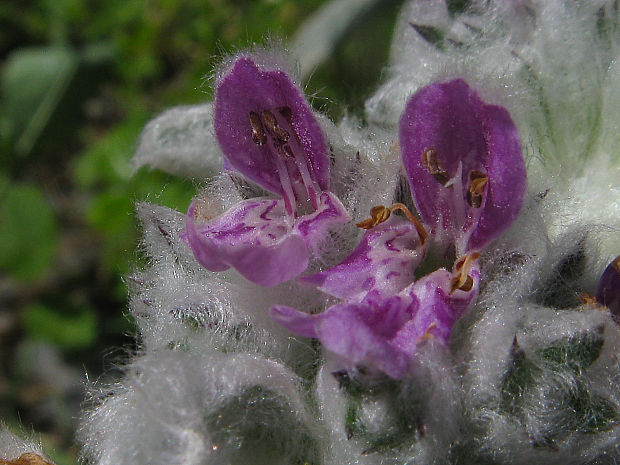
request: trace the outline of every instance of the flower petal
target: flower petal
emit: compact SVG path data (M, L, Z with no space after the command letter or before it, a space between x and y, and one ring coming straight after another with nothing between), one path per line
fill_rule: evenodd
M316 211L299 217L295 220L294 229L304 240L307 246L312 249L317 243L324 239L327 232L333 226L346 223L351 220L348 213L340 201L333 193L327 191L320 193L319 202Z
M426 86L411 97L400 120L400 140L403 162L407 172L416 206L422 218L439 238L456 242L459 255L480 249L507 229L519 213L526 184L525 168L517 130L507 111L502 107L485 104L464 80L459 79Z
M325 348L346 360L351 367L361 363L380 371L393 378L401 378L409 368L410 356L392 344L390 340L405 321L410 319L417 303L406 297L394 296L393 298L377 301L378 306L374 304L345 303L334 305L324 312L316 315L310 315L288 307L278 306L271 308L271 314L273 318L288 329L303 336L317 337Z
M223 271L232 266L249 280L264 286L273 286L293 278L303 272L308 266L310 252L303 237L289 223L289 217L284 213L284 200L250 199L239 203L220 216L206 223L197 225L195 220L200 217L199 206L195 200L190 206L186 218L186 239L192 250L197 261L206 268L212 271Z
M313 315L299 311L290 307L279 305L280 306L275 306L270 309L270 314L273 319L292 332L303 337L313 338L317 338L316 325L318 316Z
M468 273L473 279L472 288L468 291L457 289L452 291L453 274L444 269L439 269L422 278L411 285L407 292L420 303L418 310L411 321L407 322L402 329L394 339L393 343L407 353L413 353L420 341L428 337L432 337L446 344L449 342L453 326L460 317L475 303L478 293L480 274L477 263L473 263Z
M601 277L597 291L596 298L599 303L609 308L610 311L615 318L620 318L620 255L615 260L606 267Z
M413 224L393 215L386 222L366 231L361 241L351 254L340 264L323 272L300 278L301 281L312 284L325 293L353 302L361 302L369 292L377 292L385 297L398 293L413 281L415 269L424 257L425 249L420 243L417 231Z
M215 98L215 132L228 165L271 192L282 196L290 202L307 200L304 196L313 197L312 189L318 192L329 189L329 161L326 141L319 125L299 88L284 71L277 66L259 63L256 57L242 56L218 79Z

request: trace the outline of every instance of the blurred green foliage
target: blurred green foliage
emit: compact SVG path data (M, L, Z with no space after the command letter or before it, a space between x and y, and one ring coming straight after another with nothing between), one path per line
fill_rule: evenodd
M43 431L58 449L59 463L71 463L76 451L71 451L72 437L52 420L37 420L42 398L18 394L24 385L42 383L41 390L47 389L45 380L21 378L18 384L12 377L29 371L14 361L22 343L44 343L59 353L64 362L95 377L106 371L114 357L102 363L102 352L109 347L134 348L131 323L126 316L126 290L122 279L136 266L138 233L134 212L134 202L146 200L184 211L196 189L190 181L143 169L132 176L130 161L142 128L152 117L169 106L205 102L212 98L209 76L220 56L272 38L286 43L304 19L322 5L325 0L156 0L28 0L0 3L0 249L0 310L11 310L10 325L1 329L2 358L0 372L0 416L15 425L18 415L26 427ZM391 32L401 0L382 0L336 49L333 55L309 79L307 90L315 106L337 117L346 110L358 114L377 82L388 55ZM55 408L72 408L62 395L55 394ZM78 418L77 410L67 417Z
M13 278L29 282L36 280L48 273L52 264L58 239L58 231L56 220L46 199L40 188L36 185L15 183L11 185L7 183L1 190L2 194L0 201L0 238L0 267L6 270Z

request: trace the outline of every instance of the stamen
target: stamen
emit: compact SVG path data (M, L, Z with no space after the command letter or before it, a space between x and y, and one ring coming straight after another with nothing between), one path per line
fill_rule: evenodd
M275 116L271 111L267 110L263 110L261 113L261 118L263 123L265 127L270 133L274 135L279 142L283 143L287 142L290 136L288 132L280 127Z
M579 297L579 301L584 305L599 307L600 307L600 305L597 300L596 297L589 294L585 292L583 292Z
M473 288L473 278L468 274L472 263L480 257L480 253L474 253L462 257L456 261L453 269L457 274L451 281L451 289L450 294L451 294L458 289L463 291L468 292Z
M304 151L296 137L291 137L291 134L296 135L294 128L290 124L292 112L288 106L276 108L274 112L264 109L260 114L260 122L268 135L267 142L271 151L276 157L278 170L285 194L284 196L287 212L291 213L295 210L293 203L295 199L302 200L303 194L294 188L291 177L296 179L297 174L288 171L292 168L288 163L289 159L294 161L312 205L315 210L319 207L319 195L321 190L309 170L309 160L304 156Z
M260 146L265 144L266 140L266 136L263 129L261 122L260 117L256 112L251 111L249 114L250 123L252 130L252 139L256 145Z
M391 212L386 206L380 205L382 206L375 206L371 208L370 213L371 218L367 219L356 224L359 227L363 229L370 229L375 226L385 221L389 218Z
M293 158L294 156L293 152L290 146L291 145L286 144L282 145L276 144L276 147L279 155L283 158Z
M428 233L423 225L409 210L403 203L396 203L388 208L382 205L373 207L371 208L370 213L371 218L362 221L356 224L359 227L363 229L370 229L388 219L393 211L398 210L402 211L410 222L413 223L420 238L421 245L425 243Z
M263 110L262 112L261 110L261 118L262 122L267 130L273 133L274 129L277 125L277 121L275 116L271 111L267 110Z
M435 337L434 336L431 331L436 328L437 324L433 320L429 325L422 336L418 339L417 344L426 340L432 339Z
M285 163L282 158L275 157L276 166L277 170L283 190L283 197L285 204L285 209L289 215L296 215L296 210L295 197L292 184L289 173L286 167Z
M474 208L479 208L482 203L482 196L484 192L485 187L488 182L488 178L486 174L482 172L477 170L470 171L470 184L466 195L467 201L470 206Z
M448 174L437 159L436 149L431 148L422 153L422 162L430 174L439 182L443 185L446 186L450 179Z

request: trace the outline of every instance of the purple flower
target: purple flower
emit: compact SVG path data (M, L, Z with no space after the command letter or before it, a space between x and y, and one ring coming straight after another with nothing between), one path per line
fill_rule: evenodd
M428 233L424 225L402 204L372 207L370 218L357 224L367 230L358 246L344 262L328 270L300 279L344 301L317 315L312 315L278 305L271 310L272 317L293 332L303 336L318 338L325 347L341 357L351 367L362 364L383 372L392 378L401 378L407 371L420 343L429 337L447 345L456 321L476 302L480 277L478 263L479 251L508 228L520 211L525 187L525 170L517 131L507 111L501 107L484 104L475 92L462 79L449 82L428 85L410 98L400 122L400 142L403 160L416 206L423 220L431 229L430 236L447 250L452 243L456 246L457 258L451 271L440 268L414 282L414 273L426 254ZM407 220L390 215L395 209L404 212Z
M211 271L223 271L232 266L248 279L263 286L273 286L297 276L307 268L312 249L325 235L331 226L347 222L350 218L339 200L329 190L329 161L326 142L318 122L298 87L285 72L275 65L262 63L253 56L241 56L217 79L215 99L215 132L224 157L224 166L243 175L279 197L275 199L252 199L241 202L216 219L203 218L197 200L189 206L186 223L186 237L198 262Z
M620 319L620 256L619 256L607 266L601 277L597 291L596 298L597 303L608 307L611 313L617 321Z
M526 185L525 169L518 132L508 112L502 107L485 104L465 81L459 79L426 86L411 97L400 120L400 140L403 162L410 181L414 202L420 215L438 241L455 243L458 256L480 250L507 229L519 214Z
M353 369L360 365L382 372L395 379L400 379L409 371L411 362L420 344L431 337L444 344L449 340L454 323L469 307L476 297L479 274L477 269L469 270L474 280L471 291L452 290L452 274L446 270L440 269L413 283L398 294L386 298L375 292L368 293L362 302L336 304L320 314L311 315L286 306L276 306L271 309L271 316L289 330L299 335L319 339L324 347L342 358L347 369Z
M424 257L426 248L414 224L401 218L393 216L390 219L367 231L356 248L341 264L320 273L300 278L302 282L311 284L326 293L350 302L361 302L370 292L376 296L388 297L399 293L414 280L414 272Z

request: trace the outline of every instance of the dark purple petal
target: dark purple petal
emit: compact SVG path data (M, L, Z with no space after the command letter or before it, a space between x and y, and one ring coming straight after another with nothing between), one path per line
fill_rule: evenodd
M200 217L195 200L190 206L186 218L186 238L198 263L212 271L223 271L232 266L249 280L264 286L272 286L293 278L303 272L308 266L310 252L303 237L293 230L293 226L285 214L283 200L252 199L241 202L220 216L203 224L196 224L196 220Z
M421 244L415 226L410 222L392 215L386 222L366 231L361 241L351 254L340 264L326 271L313 275L300 278L304 282L310 283L325 293L353 302L361 302L370 291L377 292L385 296L395 295L413 281L415 269L424 257L425 249Z
M406 321L410 319L418 303L407 297L395 296L378 302L379 305L371 304L338 304L317 315L310 315L288 307L278 306L271 309L271 314L274 319L293 332L305 336L317 337L326 349L338 355L348 362L349 368L361 363L395 378L401 378L408 370L411 356L392 344L391 340Z
M484 105L483 122L489 155L486 161L485 166L489 180L487 188L485 205L478 220L477 226L473 228L465 253L481 249L508 229L520 213L526 186L526 173L525 166L521 153L521 146L518 132L507 110L498 106Z
M276 67L259 63L249 56L241 56L217 81L215 99L215 132L223 153L229 166L270 191L283 197L287 203L287 211L294 211L294 205L309 200L315 203L320 192L329 189L329 161L326 142L320 127L301 91L285 72Z
M616 319L620 319L620 255L614 261L607 266L600 279L596 297L597 302L609 308L610 312Z
M458 254L465 254L482 248L508 228L519 213L525 189L526 177L518 132L507 111L502 107L486 104L481 101L476 91L470 88L464 80L458 80L426 86L411 97L401 118L399 132L403 163L407 172L416 206L423 220L440 239L456 242Z

